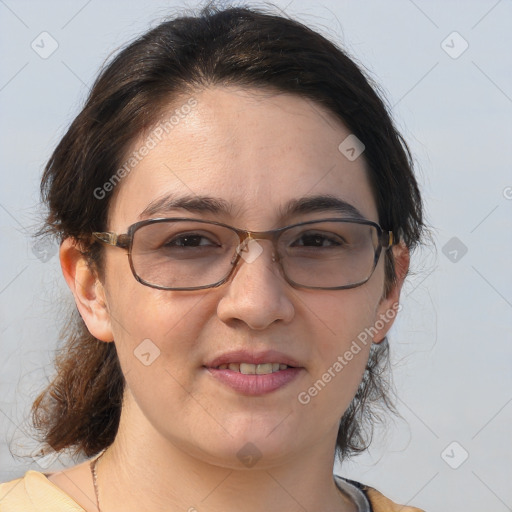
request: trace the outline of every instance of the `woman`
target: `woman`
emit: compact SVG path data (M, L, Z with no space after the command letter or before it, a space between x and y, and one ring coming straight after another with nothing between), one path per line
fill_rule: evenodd
M161 24L124 49L99 76L83 109L57 147L45 170L41 187L49 210L46 231L59 237L61 267L78 309L66 328L67 344L56 360L57 377L33 404L34 420L48 452L68 450L91 459L58 473L27 472L25 477L0 486L1 512L39 510L66 511L291 510L383 511L419 509L397 505L372 488L332 475L335 453L342 460L366 447L371 434L372 402L387 401L381 376L388 357L387 335L399 308L400 291L409 267L409 251L420 241L423 229L421 200L407 150L381 101L355 64L337 46L295 21L252 9L207 7L196 17L178 18Z

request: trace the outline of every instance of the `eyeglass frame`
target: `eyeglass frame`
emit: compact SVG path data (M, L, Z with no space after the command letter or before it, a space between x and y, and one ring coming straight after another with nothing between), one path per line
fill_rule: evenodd
M143 285L157 289L173 291L191 291L218 287L227 282L236 269L241 258L241 254L251 240L271 240L273 247L272 261L279 263L284 278L287 283L296 288L328 290L338 290L355 288L364 284L370 279L375 270L383 248L385 252L392 247L396 242L392 231L383 230L380 225L375 222L364 219L347 218L343 219L337 218L330 218L306 221L266 231L254 231L237 228L221 222L183 217L175 218L162 217L139 221L129 226L126 233L120 234L113 232L93 232L91 241L103 243L107 245L126 249L132 274L136 280ZM135 270L132 257L132 250L135 231L147 225L172 221L189 221L220 226L229 229L238 235L240 242L232 258L231 263L232 267L228 274L221 280L213 284L194 287L168 287L151 284L140 277ZM366 279L353 284L336 287L322 287L301 285L290 279L284 270L277 247L278 238L283 231L310 223L333 222L352 223L372 226L377 229L378 244L375 250L374 260L372 270Z

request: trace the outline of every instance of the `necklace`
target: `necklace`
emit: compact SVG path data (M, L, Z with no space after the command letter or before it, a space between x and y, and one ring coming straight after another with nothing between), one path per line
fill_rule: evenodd
M100 454L90 463L90 467L92 475L94 489L95 491L96 501L98 512L101 512L100 506L99 493L98 485L97 480L97 471L96 467L99 460L104 454L106 450L107 449L105 449L100 452Z

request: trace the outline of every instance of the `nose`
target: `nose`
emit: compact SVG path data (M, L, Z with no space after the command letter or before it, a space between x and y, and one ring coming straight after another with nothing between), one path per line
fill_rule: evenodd
M279 265L272 251L273 247L271 241L251 240L241 255L237 267L230 279L226 284L226 292L219 302L217 308L217 314L223 322L228 323L237 320L244 322L250 329L260 330L265 329L275 322L280 321L287 323L291 321L294 315L294 307L289 296L292 287L286 282L281 274Z

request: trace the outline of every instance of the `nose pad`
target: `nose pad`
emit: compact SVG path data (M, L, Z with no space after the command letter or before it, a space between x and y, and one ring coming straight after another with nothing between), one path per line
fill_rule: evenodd
M263 248L261 244L255 238L249 237L242 242L242 243L238 245L234 254L231 260L232 266L240 256L246 263L251 263L257 259L263 252ZM278 257L272 248L272 262L278 262Z

